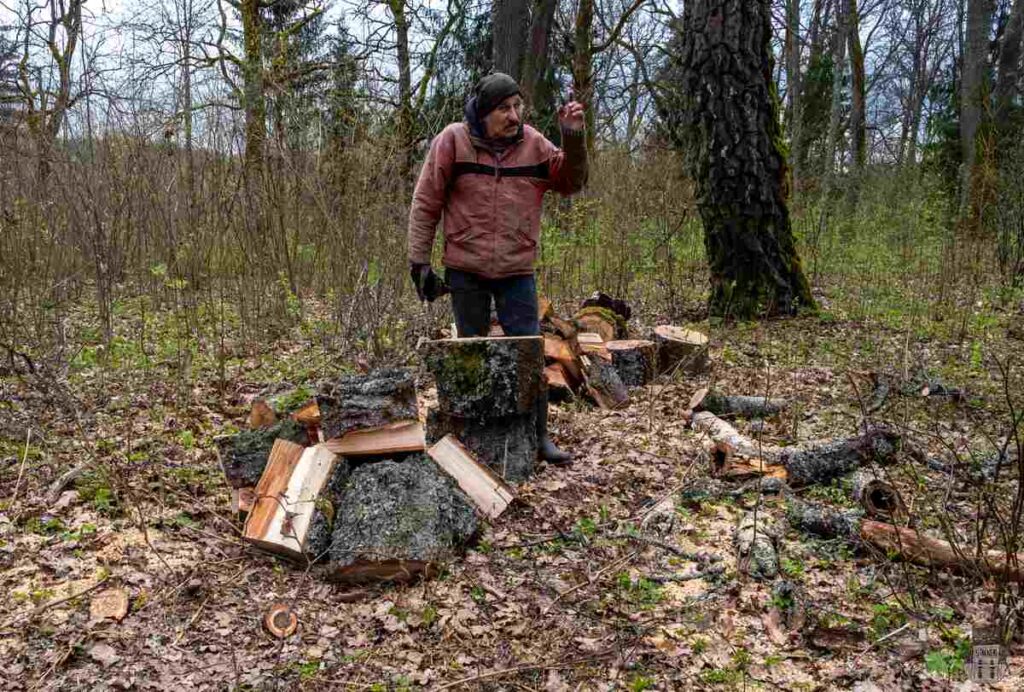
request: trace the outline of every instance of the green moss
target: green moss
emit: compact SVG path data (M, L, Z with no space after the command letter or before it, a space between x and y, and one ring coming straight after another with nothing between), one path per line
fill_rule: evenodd
M596 315L606 321L616 325L616 336L627 334L628 329L627 324L624 318L610 309L598 306L590 306L579 310L576 314L576 319L589 315Z
M459 348L447 349L443 352L434 356L436 360L432 369L435 373L438 381L443 381L446 387L451 389L453 394L460 395L467 395L474 394L482 381L487 357L487 344L483 342L461 344Z

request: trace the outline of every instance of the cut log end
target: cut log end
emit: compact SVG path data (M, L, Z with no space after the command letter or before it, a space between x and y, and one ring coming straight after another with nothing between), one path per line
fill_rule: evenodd
M643 386L653 379L656 368L656 348L654 342L645 340L619 340L606 342L605 346L610 354L612 363L624 384L628 386Z
M298 625L298 618L296 613L285 604L275 603L265 611L263 618L263 625L266 631L273 636L279 639L284 639L291 636L297 631Z
M657 347L659 373L669 373L680 369L688 375L698 375L706 373L710 368L710 361L708 357L709 338L700 332L669 325L659 325L654 329L653 340Z

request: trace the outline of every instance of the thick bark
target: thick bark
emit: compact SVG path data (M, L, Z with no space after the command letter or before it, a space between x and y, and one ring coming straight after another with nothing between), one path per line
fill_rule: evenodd
M398 144L400 148L400 177L403 188L410 183L413 166L413 117L411 71L409 40L409 23L406 13L405 0L389 0L389 6L396 29L396 41L399 75L399 105L397 123Z
M771 399L761 396L733 395L723 395L716 392L710 392L694 410L705 410L720 416L733 416L747 419L768 417L777 415L786 407L787 401L780 399Z
M243 104L245 116L245 147L244 158L246 171L252 182L259 180L263 170L266 133L266 105L263 82L264 72L262 62L263 58L262 47L263 22L260 12L260 0L240 0L238 7L242 24L244 50L243 71Z
M353 471L336 507L329 553L331 562L329 577L338 581L386 580L407 581L420 575L433 573L441 562L451 559L476 531L478 524L472 503L434 462L421 454L398 463L389 461L364 465Z
M345 376L323 386L317 396L323 433L327 439L340 438L351 431L376 428L403 421L417 420L418 416L414 377L411 371L399 369L377 371L364 375Z
M427 446L432 446L449 434L453 435L475 455L477 459L508 482L523 482L532 476L536 463L538 446L536 412L530 412L525 414L479 418L466 418L448 414L432 407L428 412L425 432Z
M591 355L583 355L581 359L584 377L588 393L601 408L608 409L616 409L625 406L629 401L628 392L617 371L611 363L599 357Z
M788 314L815 305L796 250L787 207L788 173L782 146L772 72L770 45L771 30L769 4L766 0L741 3L730 0L697 0L686 4L677 64L681 104L677 131L681 137L689 171L697 184L697 200L704 226L711 277L711 313L739 318Z
M233 488L239 488L256 486L262 475L275 440L279 438L298 444L304 445L311 442L304 427L293 420L282 420L270 427L241 432L235 435L218 437L215 441L219 454L221 465L229 485Z
M680 369L687 375L698 375L706 373L710 367L708 352L709 338L703 333L670 325L660 325L655 327L652 338L656 345L658 356L658 368L660 373L670 373Z
M968 223L968 228L972 228L977 217L976 205L972 203L975 191L978 138L984 115L984 109L988 96L987 61L990 27L995 4L993 0L967 0L967 21L961 81L960 126L962 162L961 187L961 215Z
M606 345L611 355L612 362L622 381L628 387L641 386L647 384L654 376L656 365L656 350L654 342L643 340L609 341Z
M816 443L809 443L779 450L776 461L786 468L789 482L794 487L828 482L853 471L865 464L875 462L884 464L893 461L900 447L900 439L898 435L882 429L876 429L856 437Z
M778 531L774 523L763 511L757 514L749 512L741 518L734 535L734 540L737 550L738 569L754 579L766 581L774 579L779 574L779 560L776 547Z
M518 81L521 76L530 28L530 0L495 0L493 7L493 26L492 55L494 70L508 74Z
M544 103L549 95L541 93L540 85L548 68L548 60L551 32L558 3L557 0L535 0L529 32L529 46L522 63L522 73L519 81L525 103L535 113L538 109L538 105Z
M585 105L586 135L588 153L594 153L594 129L595 107L593 83L593 24L595 8L595 0L579 0L574 29L572 68L574 99Z

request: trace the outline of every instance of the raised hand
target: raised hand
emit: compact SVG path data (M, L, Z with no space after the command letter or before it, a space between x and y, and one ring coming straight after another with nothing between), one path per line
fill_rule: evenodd
M573 131L579 131L584 128L585 118L585 109L584 105L576 101L570 101L561 107L558 112L559 123L562 128Z

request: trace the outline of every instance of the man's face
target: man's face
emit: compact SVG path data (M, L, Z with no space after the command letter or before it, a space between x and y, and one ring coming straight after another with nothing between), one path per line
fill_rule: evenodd
M523 109L523 101L520 95L514 95L505 99L492 111L485 116L483 122L487 138L493 138L510 137L516 135L522 121Z

